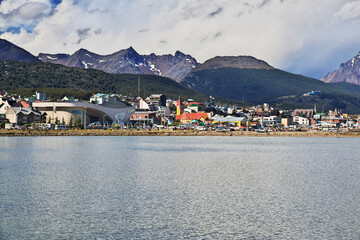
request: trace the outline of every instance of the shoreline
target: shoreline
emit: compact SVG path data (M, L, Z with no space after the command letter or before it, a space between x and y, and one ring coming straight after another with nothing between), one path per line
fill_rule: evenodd
M95 129L91 130L87 129L88 130L30 130L32 131L24 130L8 130L0 129L0 137L18 137L51 136L211 136L222 136L245 137L360 137L360 132L336 132L338 133L330 132L277 132L263 133L240 131L225 132L205 131L194 131L190 130L186 131L178 130L153 130L149 131L143 130L96 130Z

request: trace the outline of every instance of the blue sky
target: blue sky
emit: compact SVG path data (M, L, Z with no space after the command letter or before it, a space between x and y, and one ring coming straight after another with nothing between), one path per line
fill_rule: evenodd
M41 52L50 53L73 53L81 47L100 54L108 54L132 46L141 54L155 53L159 54L174 53L178 50L191 55L201 62L216 56L225 56L250 55L266 61L272 66L288 71L316 78L322 78L329 72L337 68L340 64L356 55L360 49L360 0L191 0L62 0L0 0L0 37L6 39L36 55Z

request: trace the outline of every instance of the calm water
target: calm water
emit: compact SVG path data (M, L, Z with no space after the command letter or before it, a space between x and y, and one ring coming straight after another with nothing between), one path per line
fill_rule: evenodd
M199 137L40 137L36 138L0 138L0 239L360 239L360 138L293 138Z

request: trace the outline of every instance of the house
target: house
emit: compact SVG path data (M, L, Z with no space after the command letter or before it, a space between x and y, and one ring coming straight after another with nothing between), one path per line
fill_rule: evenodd
M192 113L193 112L205 112L205 109L206 107L204 103L195 102L191 102L187 104L187 109L190 109Z
M309 120L308 118L300 116L294 116L293 118L293 122L295 122L302 126L309 126L310 121Z
M110 97L110 95L108 94L100 93L96 93L98 94L94 94L92 97L91 96L89 101L92 103L98 104L102 104L108 101Z
M289 127L291 124L292 126L293 118L290 116L283 116L281 119L281 125L285 127Z
M11 123L18 125L22 125L32 123L40 123L46 119L42 119L43 114L40 112L31 108L17 107L10 107L6 112L6 117L9 121Z
M68 97L66 96L62 98L61 101L77 101L72 97Z
M264 125L277 125L281 124L281 117L277 116L270 116L268 117L263 117L263 119L262 120Z
M133 115L130 117L130 121L132 124L147 125L161 122L160 118L157 116L157 112L155 111L135 111Z

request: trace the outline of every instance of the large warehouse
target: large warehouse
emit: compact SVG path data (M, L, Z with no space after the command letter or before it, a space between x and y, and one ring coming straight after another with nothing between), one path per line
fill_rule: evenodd
M109 101L103 104L99 105L86 102L73 101L61 102L41 102L33 103L33 107L37 108L41 112L46 113L48 122L49 118L53 124L56 118L60 121L64 120L67 125L72 117L74 122L80 115L81 120L81 124L85 126L92 122L98 121L100 122L107 121L111 121L117 123L125 123L129 121L130 117L134 112L135 108L130 105L115 98L110 98Z

